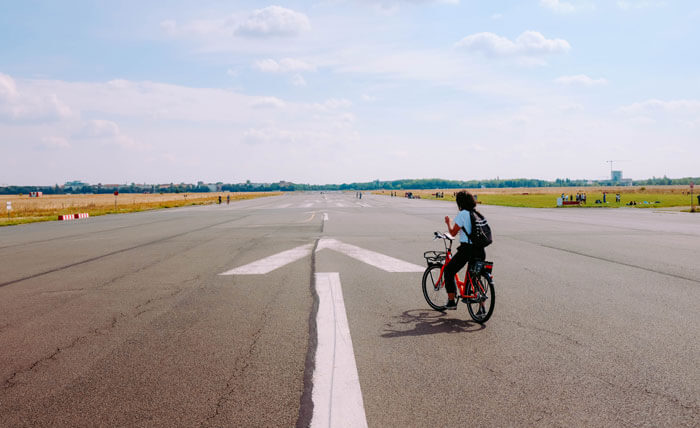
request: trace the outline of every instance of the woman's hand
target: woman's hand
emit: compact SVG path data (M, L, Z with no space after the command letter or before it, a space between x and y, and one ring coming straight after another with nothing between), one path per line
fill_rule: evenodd
M445 216L444 220L446 224L448 227L449 229L450 224L450 220L449 216Z

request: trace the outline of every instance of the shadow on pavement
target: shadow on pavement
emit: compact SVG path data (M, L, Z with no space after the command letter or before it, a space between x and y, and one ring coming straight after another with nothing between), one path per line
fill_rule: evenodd
M451 311L447 313L430 310L418 309L405 311L399 316L394 317L395 321L387 323L385 327L385 332L380 336L387 338L410 336L418 336L431 334L450 333L469 333L479 331L484 329L486 325L481 325L468 320L451 318L449 315L454 314L462 314L462 311ZM469 316L464 310L465 315Z

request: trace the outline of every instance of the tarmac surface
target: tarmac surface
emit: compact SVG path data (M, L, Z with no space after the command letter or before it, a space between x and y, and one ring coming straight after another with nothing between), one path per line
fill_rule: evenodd
M495 234L495 243L487 249L487 259L494 261L496 304L493 317L483 326L471 322L465 305L444 313L430 310L421 293L421 272L388 272L337 251L316 251L263 275L219 275L263 258L327 238L423 266L423 251L441 248L431 233L445 230L443 217L457 214L455 203L366 195L357 200L352 193L302 193L203 207L194 207L0 228L0 426L304 426L310 421L316 306L313 277L316 272L339 272L367 423L370 427L481 426L700 426L700 215L644 209L531 209L481 206Z

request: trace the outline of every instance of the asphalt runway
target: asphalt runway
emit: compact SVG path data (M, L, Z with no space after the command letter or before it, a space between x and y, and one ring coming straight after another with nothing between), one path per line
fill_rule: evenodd
M420 290L421 275L409 266L424 266L423 251L440 248L431 233L445 230L443 216L456 214L455 203L344 193L302 193L232 203L0 228L0 426L307 426L326 404L316 400L321 382L314 376L327 361L315 361L327 324L316 325L316 316L323 311L315 287L315 274L336 274L343 291L332 298L345 310L353 370L337 369L337 378L354 371L362 422L371 427L482 426L699 426L700 414L700 216L643 209L529 209L482 206L496 237L486 256L495 263L496 305L494 315L483 327L472 322L464 305L445 313L430 310ZM254 273L261 265L270 265L283 256L291 259L268 273ZM344 396L336 396L332 414L341 415Z

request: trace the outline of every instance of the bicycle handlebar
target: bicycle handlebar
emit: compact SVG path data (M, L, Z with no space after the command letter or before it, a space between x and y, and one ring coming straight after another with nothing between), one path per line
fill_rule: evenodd
M455 239L454 237L446 233L441 233L436 231L435 233L434 231L434 240L437 239L442 239L452 241Z

